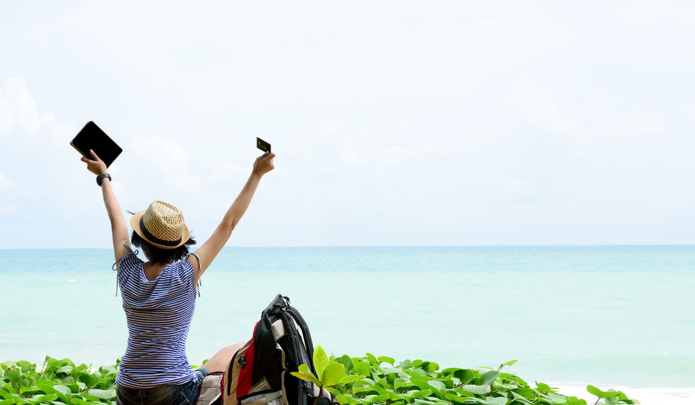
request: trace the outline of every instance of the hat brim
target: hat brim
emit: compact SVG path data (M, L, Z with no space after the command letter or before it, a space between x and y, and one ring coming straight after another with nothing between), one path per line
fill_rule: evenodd
M168 246L156 243L147 238L142 230L140 225L140 221L146 210L141 211L136 213L132 216L130 220L130 224L134 231L144 240L149 244L156 247L169 250L177 248L184 245L190 238L190 234L188 228L184 223L181 238L181 243L175 246Z

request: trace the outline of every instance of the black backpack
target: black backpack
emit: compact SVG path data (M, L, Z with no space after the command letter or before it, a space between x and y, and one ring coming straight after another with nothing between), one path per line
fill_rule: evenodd
M290 305L290 299L279 294L262 313L260 321L256 324L252 338L234 355L227 368L222 381L222 395L224 405L247 405L251 404L288 405L313 405L320 391L313 383L293 377L290 373L298 371L299 365L306 364L315 375L313 356L314 348L309 329L300 313ZM317 402L321 405L330 405L332 401L330 394L324 391L323 397Z

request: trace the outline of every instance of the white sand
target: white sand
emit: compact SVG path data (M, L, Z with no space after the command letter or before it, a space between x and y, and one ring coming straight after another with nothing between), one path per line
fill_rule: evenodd
M597 387L603 390L612 389L623 391L629 398L639 400L642 405L695 405L695 388L636 388L615 386L617 387ZM593 405L598 398L587 392L586 386L572 385L558 385L547 383L552 387L558 387L558 392L568 396L574 396L586 400L588 405Z

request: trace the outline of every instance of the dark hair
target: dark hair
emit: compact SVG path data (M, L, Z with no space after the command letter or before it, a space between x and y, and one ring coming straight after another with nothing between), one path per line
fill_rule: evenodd
M139 247L150 261L154 263L172 263L184 259L189 254L188 245L194 245L196 242L192 237L180 247L173 249L164 249L154 246L149 243L134 231L132 231L131 242L135 247Z

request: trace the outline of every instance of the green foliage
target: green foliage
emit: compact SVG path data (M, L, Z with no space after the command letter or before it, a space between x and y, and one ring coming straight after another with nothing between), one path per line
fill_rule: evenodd
M38 404L77 405L110 403L115 403L116 397L116 386L117 364L112 366L100 367L98 371L91 371L89 366L81 363L78 367L68 358L60 360L47 356L42 367L38 370L35 364L24 361L6 361L0 364L0 405L11 404Z
M317 386L332 392L341 405L410 405L549 405L553 404L588 405L585 400L560 394L552 387L537 381L534 388L514 374L501 371L504 367L514 365L515 360L502 364L497 370L486 368L477 369L449 368L440 371L438 363L419 360L405 360L397 364L393 358L385 356L377 357L368 353L363 357L328 357L324 349L317 345L313 360L317 375L312 374L309 365L301 365L295 376L314 382ZM95 371L85 364L76 365L69 359L58 360L47 356L43 365L38 371L36 365L25 361L6 361L0 364L0 405L13 404L49 404L64 405L115 404L117 388L115 382L118 364L101 367ZM630 399L622 392L611 389L604 391L589 384L587 391L598 398L596 402L608 405L639 404L636 400Z
M348 384L363 378L363 376L358 374L352 375L346 375L346 365L333 359L329 359L326 353L319 344L314 350L313 359L314 366L317 376L312 373L308 365L304 364L299 367L299 372L292 372L291 374L298 378L312 382L322 389L329 387Z
M408 404L421 405L443 405L447 404L462 405L548 405L555 404L578 405L588 405L585 400L560 394L553 387L537 382L535 389L515 374L502 372L503 367L513 365L516 360L503 363L497 370L484 368L478 369L448 368L440 371L440 367L437 363L420 360L405 360L397 364L393 358L385 356L377 357L369 353L362 357L350 357L346 355L329 359L323 348L317 346L313 361L318 376L312 374L308 365L302 365L298 373L293 373L296 377L311 381L333 393L338 402L343 405L404 405ZM603 399L607 405L620 404L638 404L637 400L632 400L620 391L609 390L604 392L593 386L587 386L588 392L599 397L596 403Z

